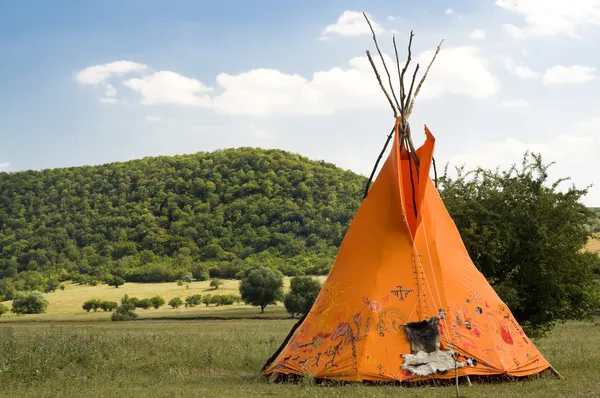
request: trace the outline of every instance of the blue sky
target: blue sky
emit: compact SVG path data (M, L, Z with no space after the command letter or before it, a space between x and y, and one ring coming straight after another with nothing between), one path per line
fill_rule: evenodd
M414 57L425 64L441 38L445 42L417 103L412 120L414 138L420 142L424 122L437 138L437 164L495 167L518 161L525 150L540 151L547 161L556 161L551 177L570 176L579 187L598 183L597 165L600 158L600 122L597 42L600 37L600 0L488 0L408 2L388 1L157 1L0 1L0 171L11 171L103 163L152 156L208 151L225 147L248 146L286 149L317 159L324 159L366 175L394 119L363 54L365 49L375 50L358 12L366 11L378 27L380 42L387 54L391 54L391 35L396 33L403 57L409 30L415 30ZM600 206L600 186L594 186L584 202Z

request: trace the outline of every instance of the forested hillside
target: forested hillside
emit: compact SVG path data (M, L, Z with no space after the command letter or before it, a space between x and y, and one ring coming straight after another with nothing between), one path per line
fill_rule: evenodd
M60 280L87 275L100 281L118 275L130 281L159 282L179 279L199 263L211 269L212 274L228 278L257 264L271 263L287 274L327 272L362 197L365 178L327 163L314 161L284 151L241 148L191 155L149 158L105 165L0 174L0 278L12 278L19 289L39 287L41 274Z

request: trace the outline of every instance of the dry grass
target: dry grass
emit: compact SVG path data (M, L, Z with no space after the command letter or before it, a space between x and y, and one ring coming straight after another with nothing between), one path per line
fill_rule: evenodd
M178 297L184 298L196 294L232 294L239 295L239 280L223 280L223 284L217 291L209 286L209 281L191 282L189 289L180 287L175 283L127 283L118 288L105 285L91 286L83 286L67 283L64 291L58 290L54 293L44 294L50 303L46 314L18 316L10 313L0 317L0 322L29 321L77 321L110 320L110 315L101 311L87 313L81 307L85 301L94 298L119 302L126 293L129 297L147 298L160 295L168 302L171 298ZM211 306L207 307L203 305L198 307L173 309L166 305L156 310L137 310L141 319L164 318L184 318L207 317L233 318L242 317L287 317L285 310L281 304L266 307L265 314L261 315L256 307L247 306L242 304L222 307ZM289 289L289 278L284 279L284 290ZM322 281L326 277L319 277ZM10 307L10 302L5 303Z
M593 252L598 253L600 254L600 235L596 234L593 238L590 239L585 247L585 250Z

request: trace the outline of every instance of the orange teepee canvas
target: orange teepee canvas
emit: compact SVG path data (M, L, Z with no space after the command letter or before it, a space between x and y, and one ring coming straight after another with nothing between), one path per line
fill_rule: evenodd
M311 310L282 349L264 371L267 376L277 373L287 375L311 375L316 378L343 380L403 381L455 377L455 368L459 375L500 375L527 376L551 367L525 334L509 310L471 260L455 225L447 211L429 174L435 139L425 127L426 141L416 152L420 160L418 169L400 139L397 127L391 151L349 228L327 279Z

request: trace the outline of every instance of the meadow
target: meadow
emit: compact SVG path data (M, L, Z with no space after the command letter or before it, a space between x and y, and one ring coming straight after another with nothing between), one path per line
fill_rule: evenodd
M188 296L196 294L206 295L229 294L239 295L239 280L222 280L223 284L216 290L209 286L209 281L191 282L188 289L186 286L180 287L175 283L127 283L118 288L112 287L105 284L94 286L85 286L67 283L64 290L43 294L49 303L47 313L18 316L11 313L4 314L0 318L0 322L18 322L99 321L110 321L110 314L102 311L88 313L81 308L82 304L87 300L95 298L112 301L119 302L124 295L140 298L149 298L157 295L161 296L168 302L171 298L180 297L184 300ZM266 307L264 314L260 314L260 309L242 304L236 304L229 306L219 306L211 305L207 307L203 305L191 308L182 307L175 309L165 305L159 309L137 310L140 319L219 318L223 319L256 317L257 318L285 318L289 317L282 304L270 305ZM290 278L286 277L284 281L284 291L289 290ZM325 277L316 277L323 281ZM10 307L8 300L5 304Z
M261 379L260 370L263 363L277 347L293 324L293 320L185 320L159 321L148 320L127 322L0 323L0 396L15 397L232 397L286 396L305 397L380 397L398 394L409 397L455 397L454 387L402 387L387 385L316 385L309 380L295 384L271 384ZM504 397L583 397L598 396L597 376L600 371L600 327L592 323L573 323L558 326L551 335L536 342L543 353L566 379L560 381L547 373L535 379L491 384L474 383L472 387L461 383L461 395L469 397L499 396Z
M209 287L209 282L193 282L188 289L179 287L175 283L153 284L128 283L120 287L67 285L65 290L45 295L51 303L46 314L19 316L5 314L0 319L0 396L15 397L231 397L285 396L292 394L296 397L381 397L399 393L407 397L455 397L454 387L402 387L390 385L337 384L318 385L309 380L294 384L271 384L261 378L260 370L264 362L277 348L295 322L289 318L282 305L268 306L263 315L258 308L243 305L184 308L173 310L166 306L156 310L137 310L141 318L130 322L111 322L109 313L83 311L80 306L86 299L95 298L118 301L125 294L142 298L159 294L167 299L195 294L238 294L238 281L227 281L216 291ZM600 371L600 325L596 322L570 322L560 325L548 336L535 342L543 354L566 379L559 380L549 374L514 382L461 384L461 395L468 397L502 396L507 398L524 396L541 397L581 397L600 396L600 392L595 382Z

